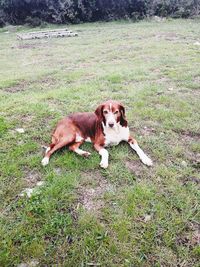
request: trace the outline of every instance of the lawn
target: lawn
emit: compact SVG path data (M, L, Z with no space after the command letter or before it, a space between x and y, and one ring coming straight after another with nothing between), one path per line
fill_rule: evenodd
M162 22L144 21L137 23L119 22L84 24L69 26L71 30L78 32L78 37L19 41L16 37L16 32L30 31L33 29L22 27L9 27L0 29L0 135L1 139L0 160L0 266L17 266L24 263L28 266L64 266L68 267L89 266L157 267L162 266L186 267L199 266L200 248L200 173L200 44L200 20L167 20ZM124 143L109 149L110 161L108 169L104 170L99 167L100 159L91 144L84 144L83 148L93 154L87 159L63 149L53 155L48 166L42 167L40 163L44 153L42 146L48 145L52 131L57 121L69 113L79 111L94 111L98 104L108 99L119 100L124 104L131 132L145 152L151 157L154 163L153 167L149 168L142 164L136 154ZM34 188L39 181L45 182L29 197L20 195L25 188ZM25 133L17 133L16 128L23 128ZM54 28L64 26L48 26Z

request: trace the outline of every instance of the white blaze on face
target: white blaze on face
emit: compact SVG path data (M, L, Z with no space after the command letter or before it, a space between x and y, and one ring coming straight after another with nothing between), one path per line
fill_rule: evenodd
M106 127L110 127L110 125L113 125L113 128L115 128L117 123L115 116L112 111L112 105L110 102L109 106L109 110L105 110L104 115L106 123Z
M116 122L114 114L111 112L109 112L106 120L106 125L108 128L110 124L114 124L113 128L114 127L116 126Z

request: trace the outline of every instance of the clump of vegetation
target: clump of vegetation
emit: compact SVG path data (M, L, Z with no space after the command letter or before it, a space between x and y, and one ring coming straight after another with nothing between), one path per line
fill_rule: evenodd
M198 0L143 0L115 0L111 1L103 0L94 0L90 1L82 0L74 1L76 0L28 0L30 1L23 0L19 1L17 0L0 0L0 27L6 23L17 24L23 24L27 22L35 26L41 25L41 21L52 23L75 23L97 21L103 20L107 21L119 19L129 19L136 20L151 16L169 16L179 18L186 18L199 15L200 13L200 1Z

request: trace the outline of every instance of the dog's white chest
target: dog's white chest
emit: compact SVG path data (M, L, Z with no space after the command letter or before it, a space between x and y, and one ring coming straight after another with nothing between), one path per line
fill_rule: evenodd
M127 127L122 127L119 123L116 128L110 128L103 126L105 137L105 146L108 146L117 145L122 141L128 141L129 135L129 128Z

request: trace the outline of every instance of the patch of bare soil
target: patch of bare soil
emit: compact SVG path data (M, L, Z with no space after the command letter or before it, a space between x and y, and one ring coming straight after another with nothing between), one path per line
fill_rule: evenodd
M200 186L200 178L193 176L189 177L187 177L182 180L183 185L187 185L189 183L193 183L199 186Z
M159 75L159 77L155 80L157 84L162 85L164 85L166 87L167 85L167 89L166 90L160 91L162 93L157 92L159 93L156 95L162 94L167 95L173 93L174 93L174 92L176 89L176 87L175 87L173 82L167 77Z
M113 187L99 172L96 171L92 172L82 174L83 180L81 184L81 185L78 189L78 193L79 197L78 201L78 205L79 207L79 202L83 207L83 208L90 212L98 212L105 204L103 196L104 196L104 193L115 190L114 189Z
M42 48L46 47L47 44L48 46L48 42L46 41L39 42L37 39L37 42L33 42L33 40L29 42L27 41L21 41L23 40L19 41L10 47L13 49L38 49L40 47L44 47Z
M196 98L198 97L199 99L200 95L200 90L192 88L183 88L185 89L181 89L177 90L177 91L181 97L185 97L185 98L189 97L192 98L190 97Z
M50 76L46 76L48 77L44 77L40 79L35 81L35 83L43 85L52 85L56 83L56 79Z
M188 248L193 249L195 246L200 245L200 224L198 222L192 221L188 223L187 227L186 232L185 232L181 234L177 237L176 242L179 245L183 245L181 246L190 247Z
M44 77L38 80L32 81L22 81L17 84L13 86L2 89L6 92L11 93L15 93L22 92L28 89L30 85L39 84L41 85L41 87L45 86L49 86L55 84L57 80L52 77Z
M163 77L161 77L156 81L161 84L166 83L167 83L171 80L167 77L161 76Z
M174 132L175 132L182 136L182 139L186 141L200 141L200 133L197 132L193 132L188 130L179 129L175 129Z
M141 135L147 136L154 135L156 133L156 129L152 127L150 127L144 126L144 127L140 129Z
M5 88L4 89L5 92L14 93L25 91L27 86L28 86L29 83L25 81L23 81L13 86Z
M190 93L190 90L186 89L181 89L177 91L181 93L181 94L185 94Z
M53 169L55 170L54 171L57 175L61 175L62 173L62 169L58 167ZM45 150L46 150L46 149L45 148Z
M188 160L189 160L192 167L198 170L200 170L200 153L195 153L187 150L186 152L186 156Z
M155 124L154 127L150 126L145 126L138 128L140 129L136 128L130 126L130 130L134 135L134 133L138 136L151 136L156 134L157 132L156 127L158 127L160 126Z
M32 260L28 262L24 262L17 265L17 267L34 267L39 266L39 261L35 259Z
M134 176L139 177L137 178L141 178L143 173L144 173L143 169L143 165L141 161L137 160L127 160L125 163L126 169L127 167L130 171L130 172L134 174Z
M29 114L25 114L20 117L20 121L21 121L26 124L27 123L28 123L32 122L33 118L33 116Z
M195 40L194 38L185 36L172 32L163 32L161 33L161 32L153 36L158 40L163 39L167 41L176 42L186 43L190 43L190 42Z
M176 132L179 136L180 137L179 139L182 143L182 144L186 146L185 151L185 156L190 163L191 167L192 167L195 169L200 170L200 153L195 153L191 151L190 144L193 142L199 142L200 140L200 133L196 132L194 132L187 130L179 129L175 129L174 132Z
M135 40L136 39L142 40L149 39L155 36L154 34L150 34L148 35L147 34L143 35L135 36Z
M25 174L24 179L25 179L26 185L28 188L32 188L36 186L37 182L41 181L41 177L40 173L36 170L25 170Z
M164 40L175 41L184 39L186 38L182 36L177 34L178 33L169 32L168 33L160 34L160 37L166 39Z
M198 75L197 74L194 78L194 82L200 84L200 76Z
M26 43L21 43L21 44L14 46L10 47L13 49L34 49L38 47L38 44L34 43L36 44L31 43L27 44L29 43L24 44Z
M67 109L66 108L67 102L66 104L65 100L54 99L52 98L50 99L49 99L45 102L49 105L48 106L52 112L56 111L56 112L60 111L58 112L62 112Z
M41 130L41 127L51 128L50 127L51 122L55 119L53 115L54 114L51 115L42 117L39 124L38 125L38 126Z

